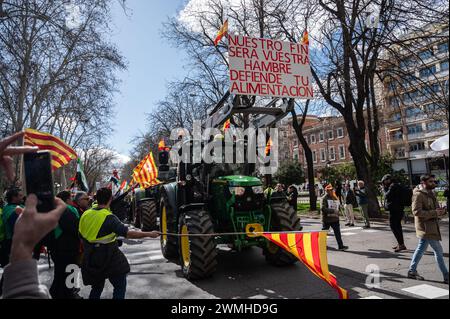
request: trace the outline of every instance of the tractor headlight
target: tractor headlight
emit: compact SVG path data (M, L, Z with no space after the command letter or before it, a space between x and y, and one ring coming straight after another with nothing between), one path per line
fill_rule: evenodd
M262 194L264 191L262 186L253 186L252 189L253 193L256 194Z
M245 188L243 187L229 187L230 194L231 193L236 195L234 196L243 196L245 192Z

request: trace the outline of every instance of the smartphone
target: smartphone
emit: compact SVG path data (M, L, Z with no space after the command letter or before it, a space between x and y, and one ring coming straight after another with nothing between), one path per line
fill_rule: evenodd
M51 153L47 151L40 151L35 153L28 153L24 154L24 161L25 183L27 194L35 194L38 199L37 212L48 212L54 209L54 197L53 178L51 164Z

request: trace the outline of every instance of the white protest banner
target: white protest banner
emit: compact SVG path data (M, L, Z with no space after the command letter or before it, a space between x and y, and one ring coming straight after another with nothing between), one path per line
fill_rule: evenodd
M229 35L229 63L231 87L230 92L237 95L251 95L277 97L307 99L313 98L313 90L311 81L312 77L309 61L309 49L307 45L268 39L252 38L244 36L234 35Z

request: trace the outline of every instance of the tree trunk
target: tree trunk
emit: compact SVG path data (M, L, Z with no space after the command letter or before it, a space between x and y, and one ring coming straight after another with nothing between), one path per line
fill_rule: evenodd
M364 181L367 193L368 201L368 209L369 217L380 217L381 215L379 204L376 191L376 185L372 178L369 168L369 165L367 161L365 156L363 156L367 151L365 145L365 138L354 125L353 119L350 114L350 118L346 116L344 117L347 125L350 142L349 150L352 156L356 170L358 178Z
M304 151L307 164L308 186L309 191L310 207L310 211L314 211L317 210L317 197L315 191L315 185L314 166L313 161L312 152L303 134L302 129L304 124L308 109L309 101L308 101L304 111L301 123L299 124L297 119L297 115L294 106L291 112L293 120L293 127L300 142Z

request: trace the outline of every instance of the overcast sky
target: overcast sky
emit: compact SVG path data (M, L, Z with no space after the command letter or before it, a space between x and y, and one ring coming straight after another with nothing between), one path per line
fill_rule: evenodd
M151 0L126 0L130 11L129 16L125 15L121 7L117 4L113 13L113 23L114 32L111 36L111 40L116 44L128 63L128 70L119 74L121 80L120 93L115 96L116 107L115 132L108 141L119 154L128 155L132 147L130 142L134 136L146 130L145 113L150 111L159 99L163 99L166 93L165 84L176 78L182 78L185 73L183 66L183 57L177 50L161 39L162 23L166 21L169 16L175 16L183 6L184 0Z

